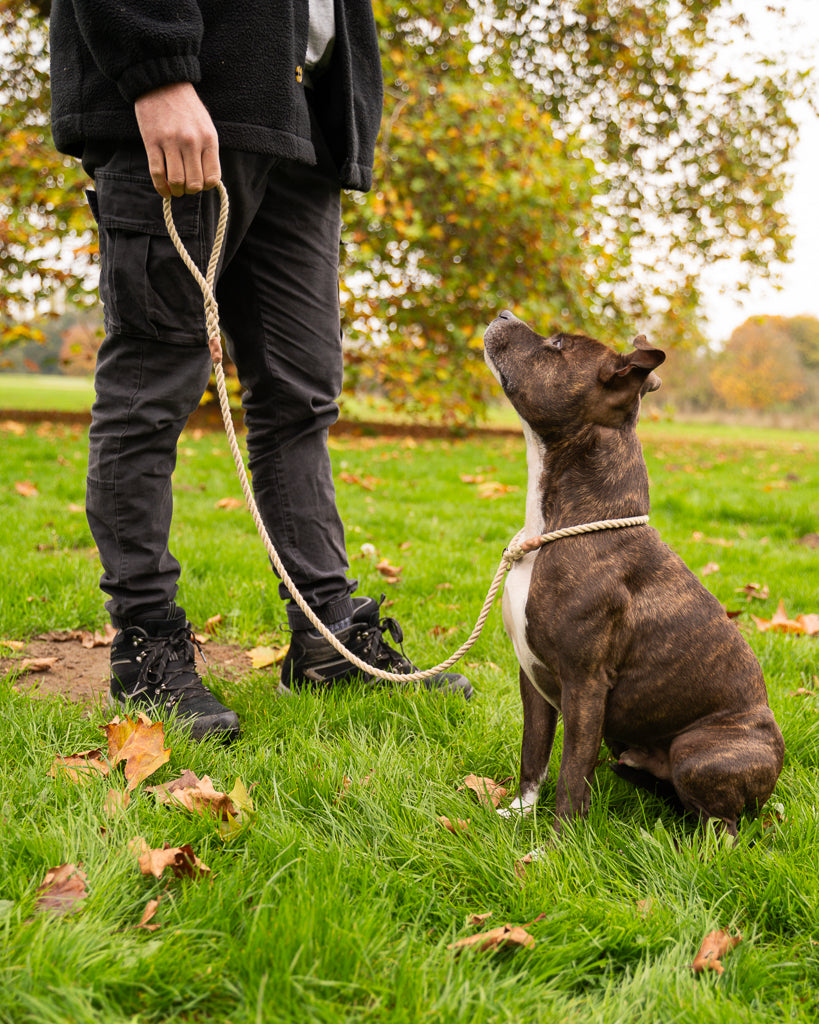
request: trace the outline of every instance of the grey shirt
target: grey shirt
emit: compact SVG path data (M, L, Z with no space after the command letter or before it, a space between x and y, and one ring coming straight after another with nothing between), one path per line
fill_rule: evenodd
M313 72L326 64L331 56L335 34L334 0L308 0L309 14L308 41L305 62L306 70Z

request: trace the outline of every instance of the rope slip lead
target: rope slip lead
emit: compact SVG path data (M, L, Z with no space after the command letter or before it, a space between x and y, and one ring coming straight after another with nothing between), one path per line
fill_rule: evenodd
M230 448L246 503L271 562L295 602L311 623L339 654L365 674L387 681L405 683L421 681L443 672L462 658L478 639L502 581L515 562L531 551L560 538L601 530L643 525L648 522L648 516L605 520L562 529L521 541L521 530L505 549L472 633L458 650L443 662L429 669L406 673L394 673L381 670L359 658L345 647L309 607L286 570L268 534L256 504L236 437L227 392L223 367L218 308L214 293L215 276L225 237L229 208L229 201L225 186L219 181L220 212L212 250L204 277L194 262L181 240L174 223L170 198L163 198L163 214L169 235L183 262L198 284L203 294L209 348L212 359L221 413Z

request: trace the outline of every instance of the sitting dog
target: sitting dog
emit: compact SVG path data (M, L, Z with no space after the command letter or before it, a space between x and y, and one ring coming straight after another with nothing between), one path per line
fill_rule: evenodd
M518 657L524 718L519 791L512 810L531 811L547 771L559 712L563 715L564 735L556 798L556 829L566 818L588 813L591 780L603 741L620 763L615 770L639 784L671 785L683 809L720 821L733 837L742 811L756 811L769 798L783 765L784 741L768 704L762 672L755 655L715 598L647 524L560 538L525 555L508 572L503 597L503 621ZM666 357L639 335L633 352L623 355L586 336L559 334L543 338L509 312L502 312L487 328L484 339L486 361L522 420L527 449L528 477L524 533L527 538L584 523L647 515L649 504L647 473L636 431L642 395L661 386L654 371Z

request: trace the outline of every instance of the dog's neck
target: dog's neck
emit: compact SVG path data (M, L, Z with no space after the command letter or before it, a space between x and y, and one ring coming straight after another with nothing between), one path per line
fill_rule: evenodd
M633 426L618 430L596 427L586 428L574 437L547 442L525 424L529 478L526 505L526 536L598 520L645 515L649 512L648 478L640 444Z

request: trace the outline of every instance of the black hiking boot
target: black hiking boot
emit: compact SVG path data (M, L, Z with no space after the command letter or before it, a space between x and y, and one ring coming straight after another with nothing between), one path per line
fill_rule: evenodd
M181 725L190 726L190 737L196 741L215 734L228 741L239 735L239 716L219 702L203 683L195 667L195 641L184 613L172 606L173 616L165 618L146 616L119 630L113 640L111 655L110 703L124 707L131 703L141 710L158 712L173 711Z
M358 679L373 685L397 685L366 674L349 662L315 629L293 630L289 648L283 663L279 693L288 694L305 688L319 689ZM388 633L399 646L403 640L403 632L394 618L379 618L380 602L364 597L353 598L355 607L350 624L335 633L339 641L360 659L377 668L394 673L411 673L418 670L404 655L385 642L384 634ZM420 682L429 690L461 693L467 700L473 695L473 688L465 677L457 673L443 672Z

